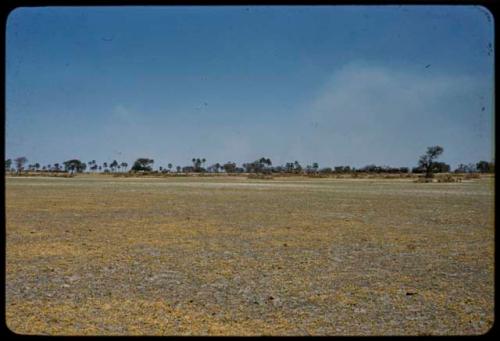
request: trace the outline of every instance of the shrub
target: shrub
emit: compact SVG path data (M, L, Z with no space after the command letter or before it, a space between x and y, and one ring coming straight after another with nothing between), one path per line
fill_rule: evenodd
M256 173L251 173L246 177L249 179L260 179L269 180L273 179L273 177L272 175Z
M443 175L438 177L437 180L440 183L446 183L461 182L461 179L453 176L450 174L445 174Z
M413 182L418 183L432 183L433 181L433 179L432 178L420 177L419 177Z
M329 176L327 174L315 173L317 174L313 173L309 173L308 175L307 173L307 177L316 178L325 178Z

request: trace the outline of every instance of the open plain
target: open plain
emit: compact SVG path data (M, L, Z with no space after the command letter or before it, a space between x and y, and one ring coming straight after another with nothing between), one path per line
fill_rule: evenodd
M272 180L255 180L242 177L187 178L122 178L80 175L73 178L25 177L6 177L6 323L13 332L24 334L80 335L465 335L486 333L494 321L494 178L484 178L458 183L414 183L408 179L344 179L276 178Z

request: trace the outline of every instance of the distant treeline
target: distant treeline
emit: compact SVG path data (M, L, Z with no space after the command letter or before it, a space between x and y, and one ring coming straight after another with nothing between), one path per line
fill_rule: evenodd
M274 174L278 173L287 174L335 174L358 173L425 173L428 178L434 173L447 173L452 172L450 164L434 161L443 151L442 146L429 147L426 154L421 156L416 167L411 168L403 167L379 166L372 164L359 168L348 166L322 167L316 162L310 165L302 166L298 161L288 162L283 165L273 165L271 159L263 157L252 162L243 163L240 167L234 162L216 163L206 166L206 158L193 158L191 165L174 167L172 163L168 163L166 167L160 166L153 170L154 160L147 158L138 158L129 169L127 162L119 162L115 160L110 163L105 162L101 164L93 160L86 162L76 159L68 160L64 162L45 165L35 163L26 165L28 161L26 157L19 157L13 160L9 159L5 161L5 172L59 172L80 173L84 172L103 173L126 172L146 172L175 173L241 173ZM458 173L494 173L494 162L480 161L474 164L460 164L453 172Z

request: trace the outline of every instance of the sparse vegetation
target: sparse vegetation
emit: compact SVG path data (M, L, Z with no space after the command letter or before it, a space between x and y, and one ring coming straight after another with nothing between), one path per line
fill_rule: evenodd
M386 178L384 179L418 177L419 174L424 174L426 179L432 179L435 174L447 174L451 172L450 164L435 161L445 150L439 146L428 147L426 154L421 156L418 162L418 166L413 168L405 167L378 166L374 164L367 165L359 169L347 165L321 168L317 162L311 164L303 168L299 161L288 162L283 165L273 165L270 158L263 157L252 162L243 163L241 168L234 162L229 161L222 164L218 162L212 164L206 168L202 166L206 163L206 158L192 158L192 165L184 166L176 166L174 173L172 163L168 163L167 168L159 165L158 171L153 171L152 167L154 160L146 158L137 159L129 171L129 175L142 176L177 176L181 174L194 174L217 175L221 173L228 175L246 174L251 179L258 179L258 174L266 174L270 177L259 177L269 179L293 175L299 175L318 178L329 177L340 178L346 176L353 178ZM106 161L100 167L95 160L85 163L78 160L64 161L64 171L72 173L83 173L88 168L89 172L106 174L120 172L119 176L124 176L128 166L126 162L120 162L113 160L109 165ZM480 161L475 164L471 163L467 165L461 163L453 172L457 174L468 174L466 179L476 179L481 178L479 174L494 173L494 162ZM40 164L36 163L28 166L29 172L21 174L27 161L23 156L14 160L17 170L17 175L29 176L35 174L44 174L61 171L59 164L44 166L40 171ZM7 174L14 175L11 166L12 162L10 158L4 162ZM439 182L448 181L454 181L455 177L441 177ZM415 182L433 182L435 181L423 180L419 178Z
M441 176L439 176L437 177L437 181L441 183L446 183L461 182L462 178L459 176L454 176L451 174L445 174Z
M349 173L338 179L332 177L317 179L291 175L269 181L248 179L243 175L200 177L198 173L165 179L151 179L146 175L116 172L111 175L142 176L141 180L81 174L70 180L38 177L28 179L6 178L6 323L12 331L22 334L89 335L349 335L483 334L492 326L494 319L494 211L493 179L486 177L467 183L422 185L412 183L412 179L386 179L384 183L351 179ZM351 173L361 177L378 174Z

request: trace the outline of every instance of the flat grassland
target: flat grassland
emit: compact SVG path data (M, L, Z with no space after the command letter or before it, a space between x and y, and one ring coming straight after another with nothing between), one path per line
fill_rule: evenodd
M6 323L13 332L24 334L85 335L437 335L481 334L487 332L494 320L494 178L485 178L457 183L414 183L409 180L364 180L289 178L269 180L255 180L238 177L197 178L115 178L108 176L78 176L74 178L6 178Z

